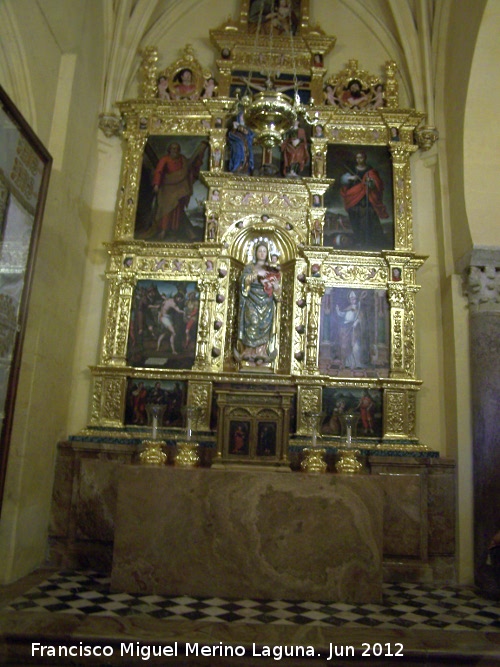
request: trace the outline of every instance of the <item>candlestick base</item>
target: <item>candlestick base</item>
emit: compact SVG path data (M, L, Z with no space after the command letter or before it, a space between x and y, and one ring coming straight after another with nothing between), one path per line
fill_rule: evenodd
M344 474L352 474L361 473L363 466L356 457L360 455L360 451L356 449L346 448L339 448L338 452L340 455L340 459L335 466L337 472Z
M324 456L326 452L326 449L322 447L307 447L303 449L304 458L301 463L301 468L304 472L321 473L325 473L327 469L327 465L324 460Z
M200 462L199 453L199 444L195 442L180 441L176 443L177 447L177 452L175 460L175 465L181 467L194 467L198 466Z
M143 449L139 456L141 465L165 465L168 456L162 450L162 446L166 445L166 443L160 440L146 440L142 441Z

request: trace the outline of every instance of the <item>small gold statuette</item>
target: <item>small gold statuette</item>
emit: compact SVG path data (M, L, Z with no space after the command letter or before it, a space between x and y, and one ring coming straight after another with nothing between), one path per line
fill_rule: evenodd
M186 439L177 442L177 452L175 462L176 466L183 467L194 467L198 466L200 462L199 453L199 444L192 439L192 421L194 416L196 416L196 408L189 406L186 409Z
M325 473L327 469L327 465L324 459L326 452L325 448L317 444L319 418L323 417L321 413L311 413L311 418L313 427L313 431L311 439L311 446L303 449L304 458L301 463L301 468L304 472Z
M360 473L363 467L361 463L357 458L360 454L359 450L353 447L352 433L353 427L357 421L357 416L347 412L343 417L346 430L346 439L345 446L338 449L338 451L340 458L335 467L338 473L351 474Z
M152 438L142 441L143 449L139 456L141 465L165 465L167 457L162 447L166 443L157 438L158 432L158 424L162 417L166 406L157 404L147 404L146 408L152 427Z

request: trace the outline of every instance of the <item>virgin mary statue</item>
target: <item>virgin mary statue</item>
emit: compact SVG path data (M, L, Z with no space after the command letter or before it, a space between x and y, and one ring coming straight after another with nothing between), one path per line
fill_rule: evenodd
M262 366L270 363L276 355L275 345L276 317L276 303L281 294L281 276L279 268L269 263L269 250L266 242L260 241L255 244L253 261L245 266L242 274L240 286L240 301L238 327L238 338L242 351L236 356L250 365Z

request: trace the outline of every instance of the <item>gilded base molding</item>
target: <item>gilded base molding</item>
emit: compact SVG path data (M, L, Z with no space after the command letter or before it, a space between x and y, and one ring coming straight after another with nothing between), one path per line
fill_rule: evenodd
M165 465L168 456L162 451L162 447L167 445L165 442L158 440L144 440L143 442L144 450L139 454L140 463L143 465Z
M360 455L360 450L349 448L339 448L338 451L340 455L340 459L336 464L335 468L338 473L345 474L354 474L362 472L363 466L357 457Z
M199 451L199 444L195 442L178 441L176 445L177 451L175 459L175 465L179 467L194 467L198 466L200 462Z
M324 459L326 453L326 449L322 447L307 447L303 449L304 458L301 464L301 471L313 473L325 473L327 470L327 465Z

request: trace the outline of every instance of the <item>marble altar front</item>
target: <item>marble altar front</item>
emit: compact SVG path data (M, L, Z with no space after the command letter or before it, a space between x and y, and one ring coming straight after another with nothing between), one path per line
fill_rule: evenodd
M171 467L120 466L118 473L118 490L111 583L114 590L132 592L237 598L298 599L355 602L380 602L382 593L383 492L379 478L372 476L345 476L283 473L265 470L236 470L178 469Z

